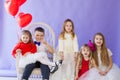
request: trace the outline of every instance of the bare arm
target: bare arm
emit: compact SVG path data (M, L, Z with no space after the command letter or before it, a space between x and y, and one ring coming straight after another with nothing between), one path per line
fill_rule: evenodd
M79 67L80 63L80 58L78 58L75 69L75 80L78 78Z
M74 57L76 63L78 59L78 51L77 53L76 51Z
M54 49L44 40L42 41L44 45L45 43L45 45L48 50L48 52L52 53L53 54L54 53Z
M54 50L47 42L46 46L49 52L53 54L54 52Z

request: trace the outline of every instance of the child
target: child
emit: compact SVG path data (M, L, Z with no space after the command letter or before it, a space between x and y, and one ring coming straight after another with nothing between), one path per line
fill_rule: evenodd
M25 68L24 72L23 73L22 79L28 80L28 79L34 68L40 68L41 69L42 77L43 80L49 80L50 72L50 70L48 64L54 66L52 70L51 69L51 73L53 73L58 69L58 65L63 63L62 62L61 60L57 62L56 61L56 65L54 62L50 62L47 55L47 52L52 53L54 53L54 51L52 47L44 40L45 32L43 28L39 27L37 27L36 29L35 27L34 33L35 35L34 36L36 41L35 42L35 43L37 47L37 52L34 54L38 54L37 55L42 57L42 62L40 61L41 59L32 63L27 65ZM48 63L46 64L42 63L44 62ZM34 55L32 57L36 56L36 57L38 56Z
M105 39L102 33L96 33L94 37L94 40L93 41L96 47L96 50L93 54L94 64L95 68L90 69L86 74L87 74L87 76L83 78L78 79L80 80L120 80L120 75L119 77L120 71L120 70L116 65L112 63L112 52L108 49L107 49L105 41Z
M76 71L75 80L78 80L79 77L87 71L90 70L88 69L92 67L92 52L88 44L84 44L81 48L80 51L80 55L79 53L78 60L76 66Z
M58 68L58 64L60 63L55 63L51 62L48 60L43 60L47 58L43 56L46 56L46 53L45 52L41 52L35 53L37 51L37 47L36 46L33 42L31 34L28 30L23 30L21 34L20 42L17 44L13 50L12 56L13 54L14 57L18 56L15 54L20 53L23 55L20 57L19 67L25 67L27 64L34 63L37 61L42 62L40 63L48 65L53 66L52 68L54 69L51 71L55 72Z
M63 28L63 29L59 37L58 46L58 50L60 54L62 59L63 59L63 64L61 66L61 74L60 72L61 76L55 76L57 77L57 80L74 80L75 65L75 62L76 56L78 52L78 43L76 34L74 32L74 25L72 21L73 20L67 19L64 21ZM56 80L56 79L52 79L55 80Z
M18 52L21 52L23 56L25 56L30 53L30 54L34 54L37 50L36 46L33 41L32 38L32 37L31 33L27 30L23 30L21 34L20 40L13 50L12 53L13 57L16 57Z

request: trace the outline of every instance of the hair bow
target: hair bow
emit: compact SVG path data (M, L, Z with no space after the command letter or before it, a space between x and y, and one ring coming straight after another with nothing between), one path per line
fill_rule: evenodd
M90 39L88 43L89 44L87 44L92 51L93 53L96 49L95 46L91 41Z

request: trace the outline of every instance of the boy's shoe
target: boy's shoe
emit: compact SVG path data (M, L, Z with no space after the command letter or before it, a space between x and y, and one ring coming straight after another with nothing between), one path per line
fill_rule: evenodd
M63 60L59 60L59 63L62 64Z
M55 61L55 66L52 66L51 70L50 68L50 73L53 73L58 70L58 66Z
M55 66L52 66L52 68L50 70L51 73L53 73L58 70L59 66L62 65L63 60L59 60L58 62L55 62Z

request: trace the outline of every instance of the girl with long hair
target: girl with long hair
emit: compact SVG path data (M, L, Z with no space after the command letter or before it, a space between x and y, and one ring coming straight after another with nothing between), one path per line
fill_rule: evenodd
M106 46L106 44L104 36L102 33L96 33L94 37L93 42L95 45L96 49L93 54L93 56L94 68L91 69L87 72L85 77L82 77L78 80L120 80L120 75L119 77L120 71L119 67L112 62L112 53Z

